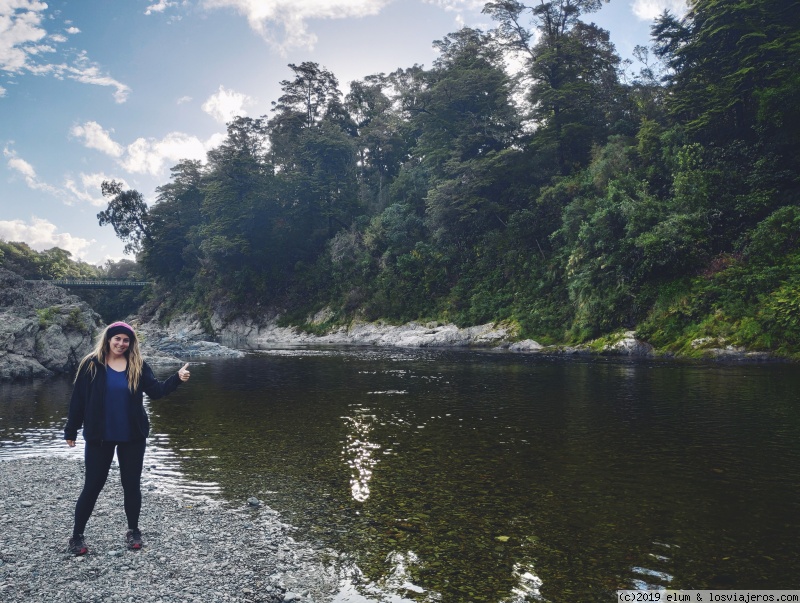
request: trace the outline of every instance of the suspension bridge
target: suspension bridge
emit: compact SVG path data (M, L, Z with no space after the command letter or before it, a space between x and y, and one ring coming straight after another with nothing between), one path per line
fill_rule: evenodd
M28 282L47 282L65 288L86 288L90 289L109 288L125 288L129 289L142 288L153 283L149 281L141 281L118 279L86 279L72 278L70 279L28 280Z

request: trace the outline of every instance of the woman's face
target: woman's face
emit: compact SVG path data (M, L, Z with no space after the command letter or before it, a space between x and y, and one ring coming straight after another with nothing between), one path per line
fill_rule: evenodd
M124 356L130 345L130 337L124 334L117 334L109 339L108 343L110 352L113 357Z

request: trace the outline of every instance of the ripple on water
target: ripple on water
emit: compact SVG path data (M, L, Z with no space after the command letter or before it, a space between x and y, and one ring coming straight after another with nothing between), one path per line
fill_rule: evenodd
M165 445L169 438L156 435L148 441L145 457L144 486L174 493L188 498L207 497L219 494L221 490L220 485L213 481L192 480L186 477L182 465L183 459ZM49 456L78 459L83 459L85 441L79 438L74 449L64 443L62 427L60 423L44 427L19 430L7 429L0 432L0 461L22 458ZM118 467L115 458L112 467Z

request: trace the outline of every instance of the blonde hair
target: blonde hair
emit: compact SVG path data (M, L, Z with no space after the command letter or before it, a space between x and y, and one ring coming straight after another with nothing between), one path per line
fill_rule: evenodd
M76 382L84 367L88 364L90 374L94 379L96 372L95 364L90 361L95 358L101 364L106 365L106 358L110 349L109 342L108 332L112 325L109 325L101 332L96 341L94 349L81 359L75 377ZM127 369L127 374L129 390L134 393L138 386L143 370L143 358L140 351L138 339L135 335L130 338L130 344L125 353L128 362Z

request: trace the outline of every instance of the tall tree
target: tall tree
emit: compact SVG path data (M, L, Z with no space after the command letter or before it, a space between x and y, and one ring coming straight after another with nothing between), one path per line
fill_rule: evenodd
M199 230L203 222L202 206L203 202L202 182L203 170L201 162L196 160L183 160L171 169L171 182L157 188L158 198L149 213L150 238L144 242L141 258L141 262L149 274L165 281L172 286L179 280L190 283L200 267ZM182 273L186 278L180 279Z
M123 192L122 183L113 180L102 182L101 189L103 196L109 199L108 208L96 215L100 226L111 224L117 235L125 244L124 253L138 253L141 249L143 241L150 237L148 209L143 197L138 191L132 189Z
M619 59L606 31L591 23L587 24L580 19L582 15L598 11L604 0L555 0L530 6L516 0L486 3L484 11L499 23L496 34L503 44L526 57L526 72L532 83L527 97L536 131L533 138L540 148L552 148L559 170L565 174L588 162L592 145L605 142L613 118L611 113L619 91L617 70Z
M273 219L278 207L274 201L274 184L273 169L266 157L267 140L266 127L262 119L239 117L228 124L228 136L222 144L208 153L207 173L202 182L203 202L202 206L203 224L199 231L201 239L200 248L207 262L203 269L220 287L227 288L236 296L252 296L267 291L274 264L279 256L271 257L267 250L275 249L275 240L272 234Z
M502 65L502 55L486 34L478 30L464 28L435 43L441 53L428 75L428 88L421 94L415 120L421 132L412 153L420 158L421 167L432 176L426 202L427 222L436 237L463 244L480 236L489 228L497 228L503 225L509 211L502 192L507 182L509 164L507 155L502 154L514 141L520 123L511 101L511 82Z
M382 74L367 76L364 80L351 82L350 91L345 99L345 107L354 122L357 131L356 148L358 163L359 182L362 201L375 209L381 209L385 206L388 196L388 184L397 173L407 150L406 141L402 134L402 124L399 114L394 110L393 101L389 96L391 85L390 78Z
M771 136L797 140L800 129L800 74L796 66L800 63L800 2L780 0L745 0L734 2L722 0L692 0L687 16L680 20L665 11L653 28L657 52L666 59L672 70L670 104L671 111L692 131L706 141L754 140L758 135L757 128L765 128Z
M268 123L270 146L270 156L280 180L282 203L292 224L298 229L292 236L298 250L304 248L313 256L338 229L350 225L358 202L356 174L355 125L345 110L337 80L333 74L315 63L305 62L300 65L288 65L295 72L295 79L281 81L283 93L272 109L274 114Z

